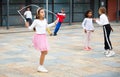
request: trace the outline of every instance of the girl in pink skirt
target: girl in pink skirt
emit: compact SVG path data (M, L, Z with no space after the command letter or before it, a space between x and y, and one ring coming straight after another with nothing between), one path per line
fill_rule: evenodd
M44 68L43 63L44 63L45 55L47 54L48 50L48 44L46 36L46 28L49 27L56 25L56 24L58 21L58 19L54 22L50 24L48 24L46 19L44 18L45 16L45 12L43 8L39 8L38 10L37 8L36 18L33 22L31 26L30 27L26 21L25 24L30 30L33 30L34 28L35 32L33 39L33 44L35 48L36 49L40 51L41 51L40 59L40 63L38 64L40 64L38 68L38 71L41 72L48 72L48 70Z

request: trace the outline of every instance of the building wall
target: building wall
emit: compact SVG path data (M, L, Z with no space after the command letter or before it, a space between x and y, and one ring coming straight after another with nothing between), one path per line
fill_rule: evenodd
M23 25L24 23L23 19L21 17L18 13L17 10L18 10L27 5L32 4L38 5L38 6L46 8L46 0L8 0L10 1L9 4L9 25ZM78 22L82 21L84 17L84 12L85 14L86 10L91 9L91 1L89 0L72 0L72 22ZM66 18L64 22L69 22L70 10L70 0L47 0L49 1L48 4L49 2L48 7L49 5L48 9L53 12L55 13L60 12L61 8L64 8L66 13ZM6 22L7 18L7 0L2 0L2 25L5 26L7 25L7 20ZM49 23L54 21L57 18L51 13L49 13L48 20ZM36 13L36 7L31 7L31 10L34 17ZM24 14L24 10L20 12L22 13L20 14Z
M0 27L2 24L2 2L0 2Z
M97 18L99 17L98 10L100 6L100 4L99 0L94 0L94 8L93 13L94 11L94 17Z
M116 18L117 12L117 0L108 0L108 7L107 5L108 9L108 16L110 21L115 21L117 17Z

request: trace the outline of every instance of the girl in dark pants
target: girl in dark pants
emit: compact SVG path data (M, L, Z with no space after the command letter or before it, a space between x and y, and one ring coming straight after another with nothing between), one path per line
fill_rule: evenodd
M104 36L104 41L105 39L104 44L105 45L104 49L107 50L109 49L112 50L112 45L109 37L111 32L111 28L110 24L105 25L103 26Z
M113 49L112 46L110 39L110 34L112 30L113 32L113 30L110 25L109 22L108 18L106 14L106 9L104 7L100 7L99 9L100 19L94 19L94 21L98 24L103 26L104 38L104 43L105 55L108 57L115 55L115 52L111 50Z

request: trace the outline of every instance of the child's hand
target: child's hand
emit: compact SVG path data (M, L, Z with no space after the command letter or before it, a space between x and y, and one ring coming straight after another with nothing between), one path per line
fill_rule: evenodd
M84 32L87 33L86 29L84 29Z
M96 20L101 20L98 18L96 18Z
M112 33L114 31L112 27L111 29Z
M93 18L93 21L96 22L96 18Z
M94 32L94 30L91 31Z
M93 18L93 21L96 22L96 20L99 20L99 18Z

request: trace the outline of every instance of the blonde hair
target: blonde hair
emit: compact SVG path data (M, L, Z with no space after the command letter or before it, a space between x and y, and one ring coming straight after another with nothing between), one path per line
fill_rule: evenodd
M104 7L100 7L99 10L101 13L106 14L106 8Z

